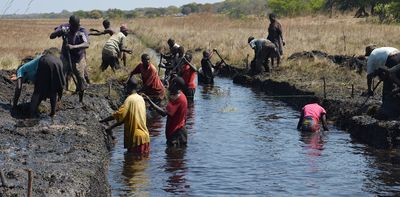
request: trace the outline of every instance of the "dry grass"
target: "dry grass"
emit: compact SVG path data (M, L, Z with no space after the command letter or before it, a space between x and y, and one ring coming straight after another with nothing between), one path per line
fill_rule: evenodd
M124 70L118 71L116 77L124 77L139 61L139 57L148 47L167 52L166 40L171 37L187 49L194 51L194 63L200 66L201 50L217 48L225 58L227 62L242 68L247 54L252 58L253 52L247 44L247 38L251 35L257 38L266 37L268 20L264 18L255 18L240 20L234 20L220 15L193 15L186 17L167 17L148 19L138 19L127 21L112 21L114 28L124 22L135 32L135 36L129 36L128 46L134 49L134 54L130 56L128 61L129 67ZM400 47L400 41L398 34L400 27L395 25L383 25L368 23L367 19L355 19L351 17L343 16L332 18L322 16L310 17L289 18L281 19L284 32L284 37L287 44L284 50L285 58L290 54L301 51L320 50L332 54L363 55L366 44L375 43L380 46L387 46ZM41 51L46 48L61 45L61 39L52 40L48 38L54 27L68 20L0 20L0 56L0 68L16 68L21 58ZM279 80L288 80L295 81L296 85L307 87L312 90L321 90L321 76L326 78L328 85L347 93L352 83L358 91L365 89L365 78L364 74L360 76L353 71L345 71L339 67L320 60L314 61L302 61L292 62L284 61L279 76L273 76ZM96 82L100 82L115 76L110 70L100 74L99 69L101 58L101 49L108 36L91 37L91 46L86 52L92 80ZM101 28L101 20L82 20L82 24L87 28ZM158 64L157 59L153 58L153 64ZM214 61L219 60L215 56Z

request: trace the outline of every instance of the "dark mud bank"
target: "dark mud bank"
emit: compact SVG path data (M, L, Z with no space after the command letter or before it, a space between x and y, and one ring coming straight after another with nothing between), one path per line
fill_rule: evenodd
M371 106L367 105L361 108L363 100L351 99L352 98L335 99L327 99L323 99L322 105L328 112L328 119L334 122L336 126L348 131L355 140L362 142L377 148L400 148L400 121L385 121L376 119L373 117L366 114L369 113ZM272 80L266 75L251 76L244 74L246 70L231 67L223 69L222 76L233 78L233 82L253 88L259 91L263 91L270 95L277 95L276 99L283 101L295 109L300 111L301 108L310 101L312 97L316 97L315 93L302 90L287 82L280 82Z
M104 132L104 126L98 123L99 119L110 114L117 104L117 99L108 99L108 85L91 85L87 91L83 105L78 104L78 96L70 93L64 94L61 104L53 119L47 116L50 107L47 100L40 105L41 117L34 119L28 119L24 110L28 105L23 102L29 102L33 87L25 84L20 99L21 104L17 110L11 110L10 99L12 99L14 88L14 83L8 79L10 72L6 71L0 71L0 83L2 87L0 95L0 168L3 172L7 185L0 185L0 196L26 196L28 187L28 177L27 168L33 171L32 196L110 196L111 192L107 179L107 173L109 157L110 140ZM115 83L113 89L120 89L119 84ZM110 94L119 94L114 91Z

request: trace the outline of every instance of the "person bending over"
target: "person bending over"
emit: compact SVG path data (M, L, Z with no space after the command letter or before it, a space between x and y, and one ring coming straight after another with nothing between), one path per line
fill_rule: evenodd
M306 105L302 108L301 113L297 127L297 129L303 131L316 132L320 131L320 121L322 124L322 126L325 132L329 130L327 125L326 116L326 110L322 107L321 107L319 103L320 103L319 98L315 97L311 103Z
M62 95L65 84L65 77L63 71L63 65L59 57L60 51L56 48L51 48L45 50L42 55L24 64L17 69L16 75L13 75L11 79L16 81L16 86L13 101L13 110L17 107L22 88L22 83L30 81L34 83L34 91L31 98L30 107L30 115L34 117L37 113L37 109L40 103L48 98L50 99L51 109L50 116L54 116L56 108L57 96L58 94L58 100L61 100Z
M110 121L115 119L117 122L112 125L105 130L110 134L112 129L120 125L124 124L124 146L129 152L134 153L141 155L145 155L149 154L150 148L150 138L148 129L146 125L146 109L145 102L142 96L136 92L137 87L137 83L134 78L130 78L127 83L127 90L130 94L116 112L115 112L110 116L99 121L102 123Z

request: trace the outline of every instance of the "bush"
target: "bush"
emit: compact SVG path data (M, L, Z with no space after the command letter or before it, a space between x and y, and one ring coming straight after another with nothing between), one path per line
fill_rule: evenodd
M391 2L393 3L385 4L379 4L375 6L374 10L375 12L379 17L380 22L390 23L393 22L400 22L400 12L399 14L400 8L400 3L398 2Z
M304 15L315 13L323 9L324 6L326 2L325 0L273 0L269 0L268 3L269 7L273 12L278 14L279 15L285 15L289 16Z

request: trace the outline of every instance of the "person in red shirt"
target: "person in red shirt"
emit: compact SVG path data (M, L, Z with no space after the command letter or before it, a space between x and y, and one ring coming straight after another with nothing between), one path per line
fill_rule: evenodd
M142 81L143 83L143 87L137 92L143 93L149 96L154 102L158 103L165 98L165 90L161 80L160 79L158 75L158 73L155 67L155 66L150 63L150 58L148 54L142 54L141 59L142 63L141 63L135 67L135 68L130 74L129 78L136 74L141 74Z
M181 92L181 89L184 88L184 80L180 77L175 77L171 82L170 87L169 85L170 98L166 108L163 109L154 103L148 96L144 95L145 100L150 104L150 106L163 116L167 116L166 130L165 132L167 141L167 145L171 147L181 147L187 145L187 132L185 126L186 124L187 102L186 96Z
M192 63L191 65L192 56L191 52L187 52L184 57L183 61L184 63L180 66L179 71L179 77L180 75L183 79L185 83L185 87L183 90L184 93L188 100L189 101L193 102L196 88L195 79L196 81L196 74L197 70L195 66Z
M301 113L297 127L298 130L305 131L316 132L320 131L320 126L319 122L321 121L324 131L328 131L329 130L327 126L326 115L326 110L322 107L319 105L320 101L321 100L317 97L313 99L313 101L309 104L305 105L302 109Z

